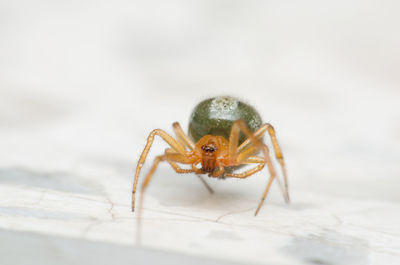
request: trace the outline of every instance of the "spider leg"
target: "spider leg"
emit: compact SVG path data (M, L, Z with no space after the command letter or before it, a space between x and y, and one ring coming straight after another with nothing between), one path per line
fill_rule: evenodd
M211 194L214 193L213 189L210 187L208 183L204 180L200 174L202 174L201 170L199 169L195 166L197 163L192 163L192 168L190 169L183 169L179 167L179 165L172 161L168 160L167 161L175 171L175 172L180 173L190 173L195 172L196 174L196 175L205 186L206 188ZM168 153L175 153L174 150L170 149L166 149L165 152Z
M177 162L186 164L190 164L191 162L185 155L177 153L169 153L166 151L167 152L163 155L157 156L154 160L153 164L150 170L146 176L142 184L141 188L141 192L139 198L139 207L137 225L137 240L138 244L140 242L141 222L141 216L143 201L144 192L148 185L158 165L161 161L165 161L165 160L170 163L170 165L176 165L179 171L180 170L185 170L180 168L173 162ZM179 172L182 173L188 173L186 172ZM171 166L175 169L177 169L173 166ZM190 172L192 172L191 169Z
M266 157L268 154L268 147L263 143L249 130L247 126L243 120L238 120L233 123L229 139L229 158L234 161L238 162L239 164L245 160L253 154L261 149ZM240 132L243 132L253 146L252 152L249 152L241 156L240 161L238 158L239 154L238 149L238 144ZM250 146L247 150L251 148ZM246 150L245 148L242 152Z
M258 152L260 148L257 146L252 146L242 151L237 154L237 163L243 163L248 160L251 156Z
M261 159L265 162L266 160L260 157L256 156L250 156L255 153L259 150L257 147L253 146L241 152L238 156L237 163L241 164L246 163L250 163L247 161L252 161ZM280 189L286 201L286 194L281 182L279 178L276 179ZM268 153L269 153L269 149L267 146ZM269 154L268 157L266 158L270 159L270 158Z
M195 173L199 175L204 174L204 172L196 166L196 165L200 163L200 161L196 162L192 164L192 169L193 169Z
M257 156L252 156L242 162L247 164L254 163L259 163L259 165L242 173L238 174L231 174L227 173L224 175L228 177L239 178L245 178L263 169L265 165L265 159L261 157ZM257 215L262 206L265 199L268 193L275 175L271 173L271 175L267 184L267 186L262 197L261 201L260 201L256 210L255 215ZM267 164L269 164L268 161L269 157L267 160Z
M269 148L263 143L258 139L253 134L242 120L238 120L234 122L231 130L229 146L229 155L231 160L235 161L236 164L241 164L252 155L257 151L261 149L264 155L264 162L266 162L270 173L270 179L265 190L262 198L256 211L255 216L261 207L264 200L268 193L271 184L273 180L276 176L276 172L271 159L269 152ZM241 130L251 142L253 146L243 150L239 154L237 151L237 144L239 136ZM279 186L283 192L285 200L288 201L287 193L283 189L282 184L278 181Z
M134 211L135 207L135 197L136 189L138 181L139 174L144 163L146 159L148 153L151 147L154 140L154 138L157 134L159 136L166 142L178 153L184 155L186 152L185 148L176 140L171 136L164 131L160 129L155 129L149 134L144 150L143 150L137 165L136 170L133 186L132 193L132 211Z
M263 169L265 165L265 162L263 158L261 157L256 156L252 156L247 159L247 160L242 163L245 164L251 164L256 163L260 164L255 167L243 172L238 174L230 173L225 173L226 178L227 177L238 178L246 178L251 175Z
M177 173L191 173L195 171L192 169L184 169L179 166L179 165L172 161L168 160L167 161L175 171Z
M214 191L204 179L201 175L197 174L196 175L201 181L205 186L210 193L213 194L214 192Z
M288 203L290 200L288 189L288 180L287 175L286 168L283 156L275 134L275 131L272 125L268 123L266 123L263 125L254 132L254 136L258 139L260 139L267 131L269 135L272 143L276 158L280 164L283 175L285 189L284 192L285 199ZM238 152L244 151L246 149L250 146L252 142L250 138L247 138L238 148Z
M237 158L238 164L248 163L249 159L251 160L249 161L260 161L267 162L268 168L270 173L272 177L272 179L274 179L276 175L276 173L269 155L269 149L266 145L267 151L268 149L268 154L265 159L261 157L255 156L250 156L250 155L255 153L259 150L256 146L252 146L240 152ZM276 180L281 191L284 197L286 202L288 202L288 198L286 197L286 193L284 188L279 178L276 178Z
M265 127L267 125L265 124L261 126L253 133L254 135L257 139L261 139L266 132L267 131ZM238 152L239 152L251 146L252 142L250 138L247 138L238 148Z
M261 157L255 156L251 156L251 154L253 154L257 152L258 150L258 148L254 146L252 146L247 149L243 150L238 156L238 160L237 158L239 164L247 163L247 161L253 161L259 159L263 160L264 162L267 161L267 165L268 163L268 161L264 159ZM284 188L279 178L276 178L276 180L281 191L283 195L286 202L288 202L288 198L286 197L286 193ZM270 160L270 156L268 154L267 159ZM272 165L273 172L275 172L274 168ZM269 149L267 146L268 152L269 154ZM270 170L269 170L270 172L272 171Z
M224 172L224 170L225 172L224 167L219 167L217 171L212 172L209 176L213 177L217 177L221 176Z
M183 146L187 146L190 150L194 150L195 149L195 145L191 139L185 134L180 125L178 122L174 122L173 125L174 130L178 138L178 140Z
M163 155L161 155L156 157L150 170L146 176L142 184L141 191L143 192L146 188L158 165L161 161L167 161L173 168L178 173L190 173L194 171L191 169L183 169L178 166L175 162L186 164L191 164L191 161L185 155L177 153L167 153L167 152Z

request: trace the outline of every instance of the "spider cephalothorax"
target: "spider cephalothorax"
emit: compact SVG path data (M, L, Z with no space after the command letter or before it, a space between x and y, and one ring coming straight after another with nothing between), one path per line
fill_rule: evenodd
M274 128L268 123L262 124L260 116L252 107L232 97L217 97L201 102L192 114L189 130L189 136L185 134L177 121L172 125L178 138L175 139L164 131L160 129L153 130L148 137L147 142L138 162L132 192L132 211L134 211L135 203L135 195L139 174L156 135L160 137L169 144L170 148L166 149L164 154L156 157L154 162L142 185L141 198L160 161L167 161L177 173L187 173L206 174L210 177L246 178L263 169L266 164L271 175L254 215L257 215L270 188L273 181L276 177L276 172L269 153L269 149L262 140L265 133L269 133L276 158L280 165L283 173L284 186L278 181L286 201L289 201L288 187L285 166L282 154L276 138ZM256 166L240 173L234 173L238 167L247 164ZM191 165L190 169L181 168L178 164ZM201 179L208 189L212 189ZM261 155L256 155L261 152Z

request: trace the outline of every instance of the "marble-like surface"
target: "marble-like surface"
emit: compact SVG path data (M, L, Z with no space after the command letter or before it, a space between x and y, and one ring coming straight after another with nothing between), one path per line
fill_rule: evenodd
M287 4L281 2L183 1L162 2L84 1L57 3L18 1L0 1L0 248L1 264L87 264L88 260L103 264L117 259L121 265L133 261L138 263L191 264L400 264L400 138L399 75L400 49L398 2L386 0L375 6L374 1L337 1L330 3L311 1ZM276 183L258 216L254 218L254 212L267 181L266 170L245 180L224 180L206 179L216 192L210 195L195 175L176 175L168 165L160 165L146 193L143 213L141 246L136 243L136 214L130 212L130 197L134 169L148 133L156 127L172 133L171 122L178 121L186 128L191 109L200 99L217 94L229 94L245 99L259 110L265 120L274 124L287 161L292 203L286 206ZM157 139L142 172L147 172L154 156L163 152L166 145Z

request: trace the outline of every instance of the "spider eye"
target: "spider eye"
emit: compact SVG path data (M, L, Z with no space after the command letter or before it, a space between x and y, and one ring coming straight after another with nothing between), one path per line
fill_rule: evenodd
M212 153L213 152L217 150L217 148L213 145L203 145L201 148L203 151Z

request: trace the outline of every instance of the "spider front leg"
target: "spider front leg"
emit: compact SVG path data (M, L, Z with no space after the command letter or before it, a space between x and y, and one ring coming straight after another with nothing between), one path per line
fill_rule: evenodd
M132 211L134 211L135 207L135 196L138 180L139 174L144 163L146 159L148 153L151 147L154 140L154 138L157 134L159 136L173 148L177 153L184 155L186 152L185 148L181 144L168 134L164 131L160 129L154 129L149 135L144 149L141 155L137 165L136 170L133 186L132 193Z
M251 156L246 159L246 160L241 162L241 164L260 164L255 167L238 174L232 173L225 173L225 176L237 178L245 178L263 169L265 165L265 159L259 156Z
M181 173L189 173L194 171L191 169L183 169L178 166L175 162L186 164L190 164L194 162L185 155L177 153L172 153L167 148L164 155L158 156L156 157L150 170L146 176L143 182L141 187L141 191L139 199L139 208L137 224L137 242L140 243L141 221L141 216L143 201L144 192L148 185L154 173L158 166L161 161L167 161L173 168L176 172Z
M259 150L263 151L264 159L262 159L262 163L266 163L268 167L270 174L270 178L261 200L254 215L258 213L268 193L273 180L276 176L276 172L272 163L269 152L269 148L263 143L248 129L246 125L242 120L237 120L239 121L235 121L232 127L229 142L229 153L230 159L234 161L238 165L244 163L255 153ZM239 136L241 130L251 142L252 146L248 148L243 150L239 153L237 148ZM249 170L244 176L246 177L262 169L260 164L260 169L253 172Z
M178 166L175 162L177 162L185 164L191 164L192 162L191 160L184 155L177 153L170 153L166 152L164 155L158 156L156 157L150 170L146 176L142 184L140 197L142 198L144 190L145 190L149 183L158 165L161 161L167 161L173 168L177 173L190 173L194 171L191 169L183 169Z
M284 160L281 149L278 143L276 136L274 127L270 124L266 123L263 125L254 132L254 136L258 139L260 139L267 131L269 135L274 149L276 159L277 159L281 167L283 175L284 181L285 191L284 189L284 194L286 202L289 202L290 200L288 188L288 181L285 163ZM252 142L250 138L247 138L238 148L238 152L240 152L250 147Z
M192 168L190 169L182 169L179 165L174 162L170 160L167 160L167 161L175 171L177 173L192 173L192 172L196 173L196 175L200 180L206 188L211 194L215 192L214 191L209 185L202 177L200 174L202 174L201 170L196 167L196 163L192 163ZM165 153L176 153L171 149L166 149Z
M251 175L263 169L265 165L265 160L261 157L256 156L252 156L250 157L243 162L246 163L259 163L259 165L242 173L238 174L224 174L228 177L239 178L246 178ZM258 205L258 206L255 212L255 216L256 216L261 208L266 197L268 193L272 183L274 179L274 175L271 174L262 198Z
M249 158L242 162L242 164L251 164L256 163L260 164L255 167L243 172L238 174L230 173L225 173L226 178L227 177L238 178L246 178L249 176L250 176L263 169L265 165L265 162L263 158L262 157L254 156L249 157Z

